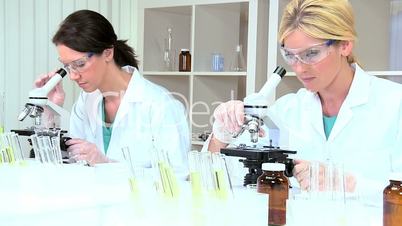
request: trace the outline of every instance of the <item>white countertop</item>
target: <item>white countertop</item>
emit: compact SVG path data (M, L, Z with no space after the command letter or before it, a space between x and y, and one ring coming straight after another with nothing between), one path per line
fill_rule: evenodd
M263 226L267 225L268 196L256 192L255 190L237 186L227 199L221 199L205 195L201 198L196 198L192 196L189 182L180 182L180 196L174 199L163 197L157 193L149 181L144 181L139 188L139 193L135 196L130 190L124 166L117 164L105 165L97 167L86 167L70 165L57 166L30 164L26 166L0 166L0 192L1 196L0 205L0 225L15 226L40 226L53 225L117 226L135 225L148 226L167 225L182 226ZM344 205L337 205L333 203L315 202L300 200L290 200L288 204L287 225L331 225L340 225L344 226L355 225L362 225L369 226L382 225L382 209L363 205L358 202L348 202Z

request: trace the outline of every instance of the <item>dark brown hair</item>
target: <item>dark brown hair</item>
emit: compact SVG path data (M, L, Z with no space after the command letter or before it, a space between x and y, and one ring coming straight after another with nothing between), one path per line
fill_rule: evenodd
M87 10L79 10L69 15L61 24L58 30L51 41L56 45L62 44L78 52L90 52L96 54L101 54L105 49L114 48L114 60L117 65L121 67L128 65L130 65L138 69L138 62L133 48L126 44L127 40L118 40L111 23L103 16L95 11Z

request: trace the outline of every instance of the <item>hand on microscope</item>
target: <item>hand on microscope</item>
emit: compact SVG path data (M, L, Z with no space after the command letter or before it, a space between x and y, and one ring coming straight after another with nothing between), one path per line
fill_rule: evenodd
M62 82L60 82L48 93L48 97L50 101L60 106L63 106L65 98L65 93L62 84ZM43 74L41 75L35 80L34 85L38 88L43 86L55 75L56 71L57 70L50 72L47 74Z
M244 122L244 102L237 100L232 100L221 104L215 109L213 116L214 115L215 120L213 125L212 138L208 150L213 151L219 151L220 149L233 141L233 135L239 132ZM263 137L265 134L263 130L259 130L259 136Z
M92 166L98 163L102 163L113 162L108 158L99 150L95 144L81 139L76 138L72 138L66 142L66 145L68 145L67 151L68 151L70 158L71 158L76 161L85 161L90 165Z
M311 165L312 164L310 161L295 159L294 162L295 165L293 171L294 176L297 180L300 186L301 190L308 191L311 189ZM326 164L322 163L319 163L318 168L318 185L316 185L319 191L323 191L327 190L326 185L326 176L328 173L326 172L327 168ZM345 192L354 192L356 188L356 178L353 174L344 172L344 181L345 185L344 186ZM336 189L339 185L339 181L335 178L333 178L334 186Z

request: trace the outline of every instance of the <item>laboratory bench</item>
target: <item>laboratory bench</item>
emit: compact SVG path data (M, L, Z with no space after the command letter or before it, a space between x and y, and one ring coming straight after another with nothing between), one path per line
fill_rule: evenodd
M179 181L180 194L174 197L169 197L159 194L152 181L152 172L147 169L143 169L142 176L137 182L137 190L132 190L128 182L129 174L126 165L118 163L102 164L90 167L71 164L63 165L41 164L32 161L22 164L6 164L0 165L0 192L1 196L0 207L0 225L15 226L29 225L36 226L56 225L60 226L69 225L101 226L116 225L123 226L130 225L153 226L161 225L190 226L250 226L267 225L268 210L268 195L258 193L252 188L246 188L234 182L233 187L225 196L218 196L205 193L194 195L190 183L186 181ZM365 225L369 226L382 225L382 208L365 205L355 200L342 203L322 202L313 202L303 199L293 199L288 201L287 216L287 225Z

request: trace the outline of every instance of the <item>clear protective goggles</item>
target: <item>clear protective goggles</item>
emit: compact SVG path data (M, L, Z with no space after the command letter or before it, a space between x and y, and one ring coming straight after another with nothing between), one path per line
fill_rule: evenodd
M315 64L319 62L329 55L330 49L329 47L335 43L335 40L327 40L327 41L313 45L306 49L298 53L294 53L299 49L293 49L285 48L283 44L280 48L280 51L282 56L286 63L292 66L296 64L298 61L304 64L311 65Z
M78 73L85 71L88 67L88 60L95 54L90 52L84 56L67 64L62 64L64 65L63 67L65 68L68 73L75 72L80 72Z

